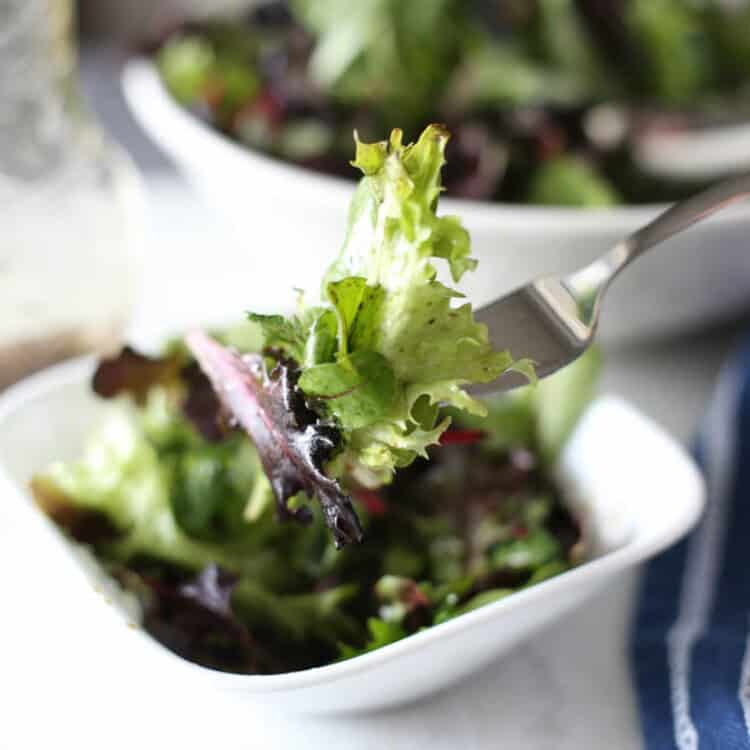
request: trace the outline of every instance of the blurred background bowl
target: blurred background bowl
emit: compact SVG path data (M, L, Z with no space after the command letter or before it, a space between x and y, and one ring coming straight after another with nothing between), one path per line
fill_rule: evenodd
M180 107L167 92L153 63L137 57L127 64L122 78L125 96L135 116L153 139L173 160L201 195L225 217L237 243L237 274L242 272L242 257L264 257L263 286L266 293L278 291L281 299L287 298L291 287L309 288L317 283L322 265L328 262L343 241L347 209L354 185L348 180L324 175L280 161L237 144ZM639 261L618 281L608 297L602 323L602 336L607 343L652 338L703 328L729 318L746 308L750 299L750 253L746 247L750 208L741 206L729 210L665 244ZM594 209L554 208L447 199L441 200L441 213L459 215L472 235L473 255L480 260L479 272L468 276L462 288L475 305L487 302L536 276L577 269L614 245L617 241L655 217L665 206L653 205Z

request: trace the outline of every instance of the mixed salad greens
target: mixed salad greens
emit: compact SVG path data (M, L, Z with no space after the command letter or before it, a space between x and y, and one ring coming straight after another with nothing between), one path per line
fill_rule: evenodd
M429 2L276 0L257 4L245 19L190 22L171 32L156 45L155 56L164 81L174 97L201 118L250 147L315 170L354 177L346 167L351 131L356 128L365 140L401 124L406 133L417 133L430 122L446 122L454 135L446 177L447 193L458 197L527 203L592 206L679 199L701 186L652 175L638 158L638 145L644 134L745 117L750 107L750 4L717 0L523 0L510 2L439 0Z
M319 301L310 304L300 292L295 316L250 314L243 326L211 336L196 330L152 358L128 348L98 365L91 386L112 404L78 461L57 463L33 478L32 489L39 507L76 541L87 544L121 585L140 599L144 627L169 648L200 663L232 671L270 673L300 669L363 653L496 600L567 569L582 557L580 526L564 506L550 473L558 453L590 396L597 370L596 354L588 355L547 381L489 401L476 401L463 387L492 380L511 368L534 380L533 364L494 350L468 304L455 303L460 293L437 280L436 263L446 263L455 282L474 267L468 236L456 217L436 215L447 133L441 126L429 126L415 144L404 145L398 129L383 143L358 142L354 163L364 175L352 199L348 231L340 254L324 276Z

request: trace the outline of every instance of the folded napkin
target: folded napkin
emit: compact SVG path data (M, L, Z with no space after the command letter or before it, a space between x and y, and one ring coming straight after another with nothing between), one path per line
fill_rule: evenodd
M633 640L633 656L645 749L650 750L750 750L750 346L726 366L719 380L695 452L705 475L708 493L706 511L699 525L689 537L648 564L642 586Z

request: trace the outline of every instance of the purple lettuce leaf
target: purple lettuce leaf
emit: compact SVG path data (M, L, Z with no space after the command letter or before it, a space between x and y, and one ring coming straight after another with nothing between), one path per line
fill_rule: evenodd
M129 393L139 403L143 403L149 389L154 385L172 383L178 378L181 365L180 357L174 356L154 358L141 354L129 346L125 346L116 356L101 359L92 379L92 387L95 393L104 398L112 398L123 393Z
M297 386L298 370L293 361L280 361L271 373L267 372L263 356L255 354L242 355L224 347L201 331L195 331L186 336L186 343L209 379L224 406L252 438L275 495L279 516L309 523L312 517L309 507L289 508L289 501L300 491L319 500L327 526L331 529L337 548L362 539L362 530L351 500L342 490L338 482L325 474L324 465L340 445L340 434L336 428L322 422L316 413L308 408L303 395Z
M177 593L183 598L191 601L219 617L229 619L234 617L231 606L231 597L238 580L237 576L213 564L205 567L196 577L181 584L177 587Z
M134 575L141 582L134 588L141 591L144 609L143 627L174 652L209 667L236 670L247 673L263 672L273 666L273 662L263 648L259 646L246 626L232 611L231 599L239 577L211 563L189 579L168 574L155 577L149 574L132 571L124 573L132 588Z
M181 376L186 388L186 392L182 405L182 412L185 417L208 442L218 442L225 438L230 429L230 421L211 383L197 363L191 362L182 369Z

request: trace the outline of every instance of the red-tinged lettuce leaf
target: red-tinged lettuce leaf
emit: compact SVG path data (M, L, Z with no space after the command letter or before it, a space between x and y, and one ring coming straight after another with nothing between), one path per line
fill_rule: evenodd
M481 442L486 436L486 431L479 429L464 429L450 428L440 435L439 444L443 446L448 445L469 445Z
M387 515L389 511L389 504L380 493L374 490L358 487L353 494L364 507L369 517L378 517Z
M389 622L397 622L412 632L428 624L431 618L431 602L429 597L415 581L409 578L392 575L384 575L377 582L374 589L376 596L381 603L380 616Z
M124 573L128 583L133 586L133 575L139 583L133 587L144 595L144 627L166 646L179 655L207 666L251 673L263 672L274 668L265 652L259 648L246 626L233 612L231 602L239 577L211 563L192 578L165 576L154 577L133 572Z
M177 591L182 597L195 603L220 617L229 619L233 618L231 606L231 599L233 591L238 581L238 577L230 572L223 570L214 564L206 566L195 578L183 583L177 587Z
M182 404L182 412L187 419L208 442L219 442L226 436L229 430L229 421L221 403L209 380L200 368L197 363L193 362L183 368L180 375L186 387L186 394Z
M60 488L53 482L43 476L34 476L30 482L30 489L36 505L58 526L78 542L95 545L115 539L119 534L117 529L105 514L98 511L78 505Z
M137 403L144 403L149 388L158 384L167 384L177 380L182 363L180 356L169 356L161 358L151 358L136 351L126 345L117 356L101 360L93 376L92 387L95 393L104 398L112 398L123 393L127 393L133 396Z
M337 547L362 539L362 529L350 499L343 492L338 482L325 475L323 467L340 444L340 433L334 428L321 422L316 414L307 407L302 393L297 386L298 370L290 362L282 362L268 375L261 355L241 355L222 346L203 332L196 331L186 336L186 342L211 382L223 404L252 438L275 495L280 516L305 522L311 519L309 508L290 509L289 500L301 492L319 500L327 526L331 529Z
M92 387L95 393L104 398L112 398L121 394L130 394L139 405L145 403L148 392L154 386L170 386L180 384L185 387L182 401L182 410L185 417L208 442L220 442L229 432L229 421L209 380L195 361L184 364L184 358L177 353L158 358L148 357L126 345L117 356L101 360L92 378Z

